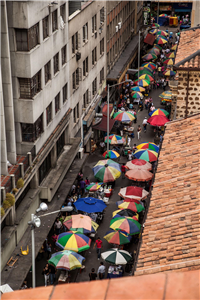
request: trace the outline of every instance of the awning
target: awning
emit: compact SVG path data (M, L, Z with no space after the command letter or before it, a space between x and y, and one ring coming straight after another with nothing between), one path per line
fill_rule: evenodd
M99 124L92 126L92 128L98 130L102 131L107 132L107 116L105 116L103 115L101 122ZM114 126L115 120L111 119L109 119L109 132L111 131L113 126Z
M93 118L94 120L95 112L94 107L90 108L90 109L85 117L84 116L83 123L85 125L87 125L87 127L90 127L91 122L92 124Z
M144 38L144 42L150 45L153 45L154 42L156 37L154 36L156 35L150 34L148 33L145 39Z
M175 7L174 11L177 12L191 12L192 9L190 8L180 8L176 9Z
M102 114L106 116L107 116L107 104L105 104L102 109ZM109 104L109 115L110 117L113 110L113 104Z

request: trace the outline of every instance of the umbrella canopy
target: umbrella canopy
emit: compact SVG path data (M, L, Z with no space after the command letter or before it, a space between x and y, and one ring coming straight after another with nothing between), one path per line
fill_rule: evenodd
M108 231L104 237L108 242L112 244L121 245L129 243L131 239L131 236L125 232L121 231L116 231L111 229L111 230Z
M131 218L135 216L136 216L136 219L137 221L139 216L136 214L137 213L133 211L128 209L120 208L122 209L119 209L113 212L112 215L114 217L119 217L117 218L122 217L131 217Z
M175 51L177 48L177 44L176 44L172 46L171 49L171 50Z
M139 86L135 86L131 88L132 91L143 92L145 91L145 88Z
M171 121L165 116L157 115L155 116L153 116L149 118L147 122L153 126L164 126L167 122Z
M86 197L88 198L79 198L74 204L77 209L78 210L89 213L94 213L101 212L106 208L106 204L102 200L90 197Z
M175 53L173 52L166 54L166 57L171 58L175 58Z
M134 212L140 213L140 212L144 210L144 209L143 205L135 203L136 202L128 202L124 201L119 205L118 206L119 208L128 209L133 211Z
M95 223L91 218L91 225L90 229L85 229L84 227L80 228L72 227L72 216L67 216L69 217L66 217L63 223L64 226L71 231L77 232L85 234L91 233L95 233L97 230L99 226L97 223Z
M152 81L154 81L154 78L152 76L146 74L142 75L138 78L141 79L147 80L151 82Z
M62 249L63 250L71 250L75 252L81 252L86 250L90 248L91 240L91 239L83 234L71 232L64 232L59 235L57 240L56 245Z
M151 30L150 31L151 34L156 34L164 36L168 36L168 33L167 32L162 30L153 29Z
M143 159L149 162L152 162L157 160L158 153L154 152L156 151L145 149L142 149L135 151L134 156L137 158Z
M159 28L161 26L159 24L155 23L154 22L151 26L151 28Z
M138 168L146 170L150 170L152 169L152 165L148 162L144 160L140 159L136 159L129 161L126 163L126 167L131 170L135 170L135 169L137 170ZM143 143L137 146L137 147L139 150L138 146L142 145L144 148L146 144L151 144L149 143Z
M167 40L167 37L162 35L157 35L157 39L161 38Z
M163 14L159 15L159 17L168 17L168 15L166 14Z
M92 220L89 216L81 215L83 214L79 214L75 215L72 215L72 228L86 228L84 229L90 230L91 228L92 222L91 224Z
M156 109L149 113L149 116L153 116L158 115L168 116L169 114L170 113L163 109Z
M140 86L145 87L149 86L150 82L150 81L145 80L141 79L138 81L137 79L134 83L135 85L139 85Z
M149 193L147 191L140 187L132 186L127 186L129 187L121 188L118 195L124 198L134 199L139 200L145 199Z
M104 182L98 182L100 183L96 182L98 183L92 183L86 187L86 190L88 190L92 192L96 191L100 188L103 183Z
M139 76L147 74L148 75L152 76L153 71L153 69L151 73L151 71L148 71L150 70L145 67L144 70L139 71ZM138 77L138 71L135 75Z
M142 57L142 59L148 61L154 59L158 58L157 57L155 54L151 53L148 53Z
M107 156L107 152L106 150L103 154L103 157L108 158L114 159L119 157L120 155L117 151L111 150L110 151L109 149L108 154Z
M129 122L134 120L135 118L133 114L129 112L124 111L120 111L116 113L115 113L113 117L116 120L123 122ZM142 95L142 94L138 92L138 93Z
M79 254L72 251L66 250L58 252L57 252L53 254L48 262L49 264L54 266L57 269L62 269L70 271L82 267L82 263L85 259L84 257Z
M153 53L158 56L159 54L160 56L160 49L159 49L155 47L154 47L147 52L149 53Z
M160 45L156 44L154 44L154 47L159 49L162 50L162 47Z
M170 59L166 59L166 60L162 62L165 64L169 65L173 65L174 64L173 59L169 58Z
M147 67L153 70L156 69L156 64L152 62L150 62L142 64L142 66Z
M163 74L166 76L175 76L176 74L176 72L171 70L166 70Z
M115 162L110 159L107 160L100 160L93 168L94 176L99 180L105 182L109 182L114 181L121 176L121 168L119 164Z
M142 93L140 92L131 92L132 99L133 98L137 99L143 97ZM146 76L148 76L147 74ZM143 76L144 76L144 75L143 74Z
M172 96L172 92L170 91L164 91L163 93L159 95L160 98L167 99L171 100Z
M103 259L107 262L112 264L119 265L127 264L132 258L130 254L126 251L124 250L120 250L116 248L113 248L106 251L101 254L102 259Z
M119 217L117 218L113 218L110 223L110 228L114 229L115 230L121 230L126 232L131 235L138 234L140 231L141 226L139 222L130 217L124 218L126 217Z
M152 179L153 175L154 174L150 172L147 170L137 168L139 169L135 170L131 170L127 171L125 175L128 179L136 181L148 181Z
M158 44L164 44L168 42L166 39L159 37L154 41Z
M151 62L144 62L140 68L139 69L140 73L144 71L146 71L150 73L150 76L153 72L153 69L148 66L145 66Z
M140 144L137 146L137 149L149 149L154 151L158 153L159 151L159 146L158 146L154 143L146 142L144 142ZM144 161L147 163L149 162Z
M125 141L126 140L122 137L114 134L110 134L112 135L109 135L109 144L117 145L118 144L123 144ZM107 143L107 135L105 138L105 142Z

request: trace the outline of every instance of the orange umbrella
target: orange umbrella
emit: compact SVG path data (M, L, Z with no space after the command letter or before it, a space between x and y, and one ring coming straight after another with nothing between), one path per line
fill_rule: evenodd
M91 230L92 223L92 219L88 216L82 215L83 214L78 214L76 215L72 215L72 228L83 228L89 230Z
M129 170L133 170L144 169L149 171L153 168L152 167L151 163L148 162L144 160L140 159L135 159L131 161L128 161L126 164L126 168L131 169Z
M148 181L152 179L153 175L154 174L150 172L147 170L137 168L139 169L135 170L130 170L126 172L125 176L130 179L136 181Z

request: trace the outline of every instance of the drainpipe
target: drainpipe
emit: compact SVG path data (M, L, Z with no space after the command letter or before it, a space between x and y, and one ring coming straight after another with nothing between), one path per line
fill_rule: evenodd
M185 117L186 119L188 115L188 103L189 89L188 91L189 87L189 70L187 73L188 77L187 75L187 87L186 102Z

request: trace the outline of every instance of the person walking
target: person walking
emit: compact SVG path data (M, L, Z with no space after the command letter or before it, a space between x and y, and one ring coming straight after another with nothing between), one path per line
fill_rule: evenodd
M147 117L145 117L142 124L143 124L144 132L146 132L147 126Z
M55 281L56 275L56 271L55 267L51 265L49 268L49 274L50 284L53 285Z
M49 267L48 262L45 267L44 266L42 274L44 275L45 283L45 287L46 287L49 281Z
M59 219L58 217L55 222L54 226L56 233L56 235L59 235L61 230L62 224L60 220Z
M96 245L97 256L99 261L101 254L101 250L103 247L103 243L100 238L99 236L98 238L95 242L93 249L95 248Z
M97 272L98 275L99 273L99 279L101 280L105 278L105 267L103 263L104 262L101 262Z
M138 141L140 138L140 134L142 130L139 124L138 127L137 131L138 137Z
M95 270L93 267L91 270L91 274L90 272L89 275L90 281L96 280L97 276L96 272L95 274Z
M125 172L126 170L124 162L122 166L121 167L122 177L124 180L125 176Z

